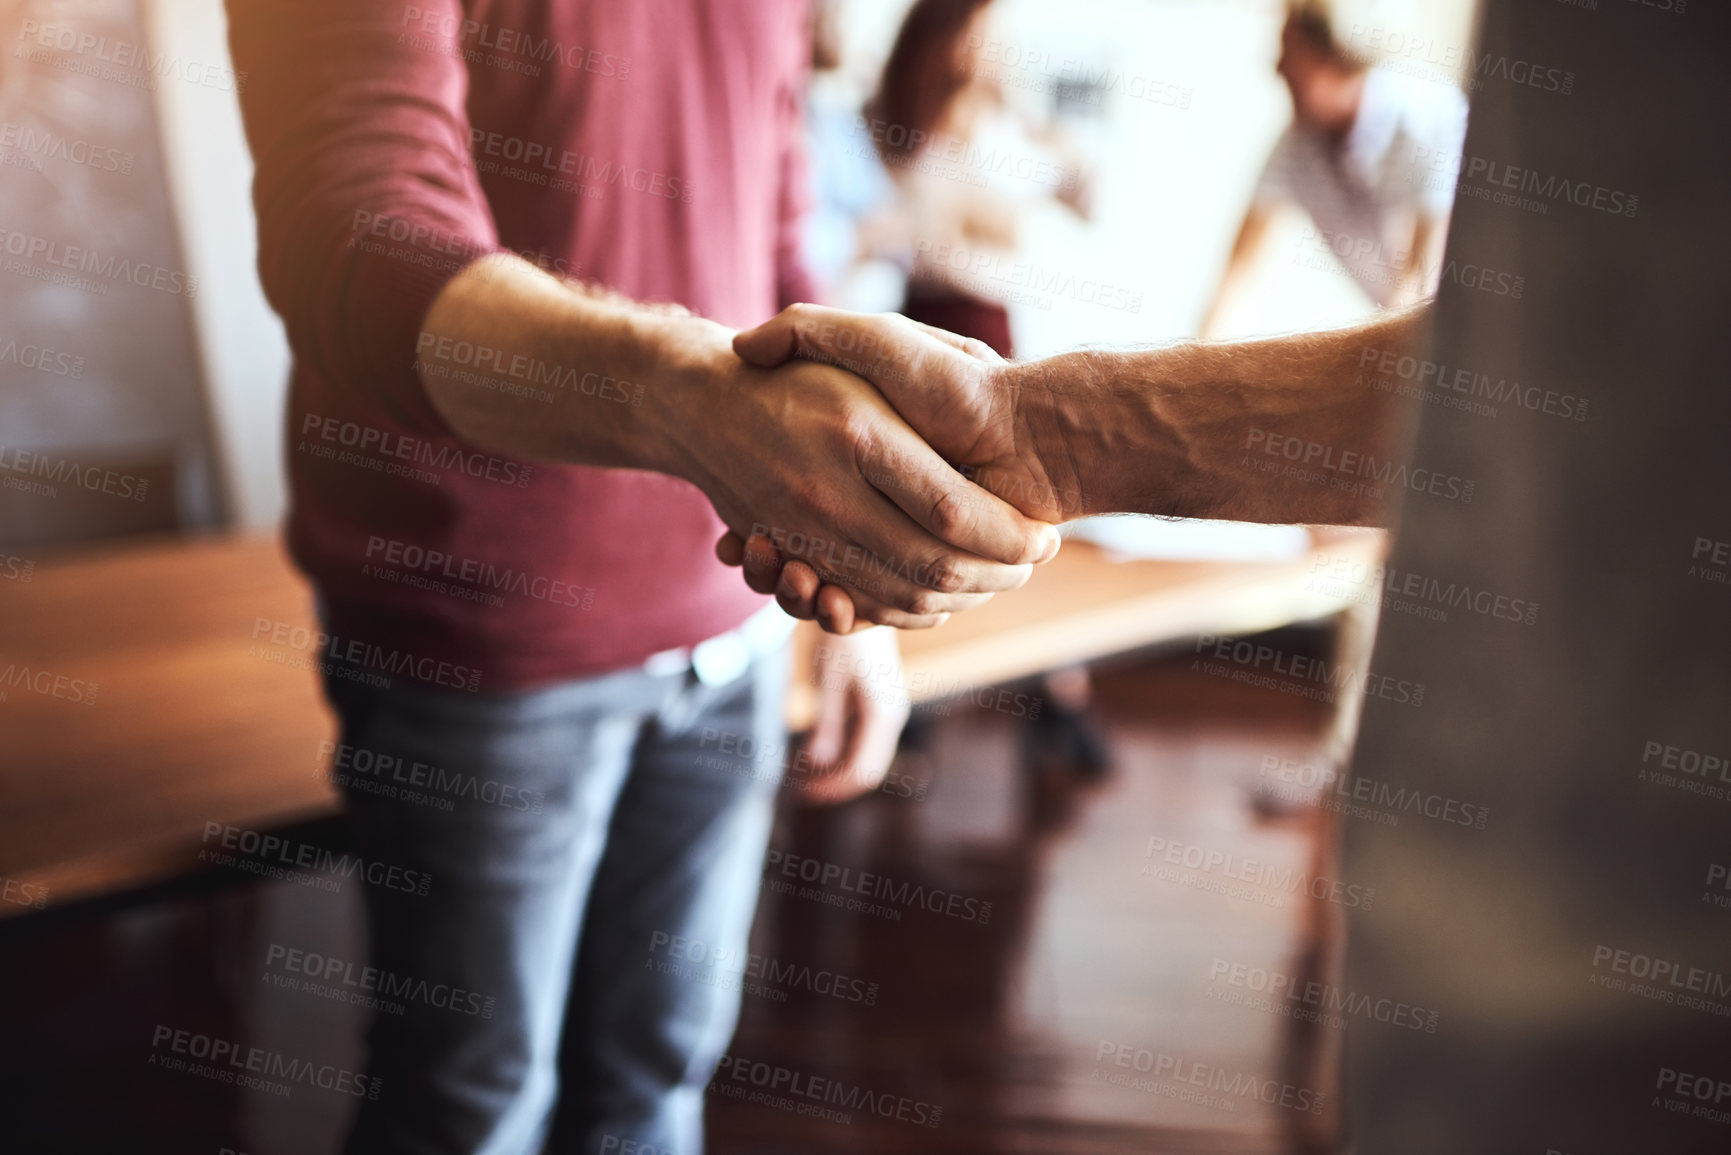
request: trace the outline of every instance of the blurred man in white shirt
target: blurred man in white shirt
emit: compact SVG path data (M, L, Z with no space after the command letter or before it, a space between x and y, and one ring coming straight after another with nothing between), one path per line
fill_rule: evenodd
M1292 97L1295 118L1273 147L1239 232L1226 271L1200 331L1214 337L1225 314L1242 291L1270 234L1276 212L1295 205L1311 217L1304 250L1324 262L1331 251L1370 299L1383 309L1411 304L1433 294L1454 190L1453 178L1466 124L1466 101L1455 85L1408 77L1372 66L1344 48L1327 5L1319 0L1296 0L1288 7L1277 68Z

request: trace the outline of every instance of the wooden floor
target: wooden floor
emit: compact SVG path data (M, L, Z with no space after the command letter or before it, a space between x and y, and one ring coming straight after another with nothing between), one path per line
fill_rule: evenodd
M772 848L894 880L876 912L843 911L812 894L766 887L754 933L754 949L783 963L847 975L873 991L868 1005L785 982L748 994L731 1059L845 1084L858 1108L833 1119L798 1113L790 1102L710 1093L711 1150L719 1155L896 1152L1107 1153L1292 1151L1314 1116L1262 1102L1256 1091L1278 1085L1314 1092L1295 1065L1287 1021L1209 997L1215 960L1274 969L1296 967L1315 917L1302 896L1267 886L1246 897L1217 893L1222 871L1167 869L1147 849L1178 844L1303 869L1322 830L1312 810L1259 818L1250 800L1264 756L1303 758L1320 748L1327 719L1314 702L1209 676L1184 657L1134 662L1097 676L1097 706L1114 764L1103 780L1081 781L1059 762L1031 757L1026 721L976 708L916 711L923 721L897 770L922 786L924 798L879 797L833 812L783 808ZM332 1094L276 1100L148 1067L151 1031L160 1023L234 1035L334 1063L358 1062L359 1012L259 984L262 943L286 940L338 954L354 949L355 911L292 887L232 881L95 912L55 911L0 927L0 1123L15 1136L0 1149L37 1152L242 1150L253 1155L317 1155L334 1149L348 1105ZM934 912L906 896L925 893Z

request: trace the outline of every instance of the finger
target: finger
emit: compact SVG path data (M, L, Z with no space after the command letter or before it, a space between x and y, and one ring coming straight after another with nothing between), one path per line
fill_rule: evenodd
M767 321L754 328L736 333L732 343L735 354L748 363L764 368L777 367L798 352L797 315L794 311L800 306L789 306Z
M871 694L883 694L886 688L856 687L854 700L859 708L847 733L847 744L840 756L840 764L852 782L853 788L862 792L874 789L881 784L893 759L907 712L905 706L886 706L873 700Z
M934 628L947 622L953 614L949 612L927 615L911 615L884 605L866 595L832 583L824 583L819 590L816 608L817 621L827 633L839 636L854 634L880 625L903 630ZM991 598L989 594L980 596L982 601Z
M1019 569L1048 559L1058 549L1058 531L1053 525L1030 518L1002 499L971 482L946 464L906 426L889 428L866 445L860 467L863 477L938 541L975 557L972 561L952 554L944 569L955 571L950 588L970 590L1000 590L1020 587L1029 575Z
M855 602L845 589L831 584L826 584L820 587L816 601L817 619L826 631L832 634L845 636L856 631ZM860 621L857 628L868 628L870 623Z
M745 542L742 553L742 563L746 584L757 593L772 594L777 586L783 565L781 555L769 538L763 535L754 535Z
M839 759L869 788L880 783L893 757L910 708L905 688L901 683L899 661L896 677L855 682L849 689L854 708L851 714L852 724L847 731L847 742Z
M735 334L733 351L749 364L772 369L794 356L837 364L882 387L907 377L921 355L946 354L950 348L965 348L950 341L967 341L947 333L948 341L937 337L943 330L929 330L897 314L864 314L812 304L797 304L788 307L758 327Z
M725 565L737 568L743 564L745 551L745 542L739 535L729 530L717 541L715 549L717 558Z
M864 488L846 524L852 539L844 545L813 536L814 547L786 554L784 562L804 561L822 581L842 586L854 595L864 594L873 606L900 615L893 620L873 612L868 617L879 624L898 624L904 617L925 618L971 608L996 591L1023 585L1032 567L1004 566L960 553L927 534L882 494Z
M817 617L816 606L821 586L821 581L815 571L806 563L796 560L784 564L774 592L779 606L789 615L800 620L812 620Z
M842 586L824 582L805 562L793 561L785 564L775 594L779 606L790 616L800 620L816 620L827 633L844 636L877 624L894 625L898 628L932 628L946 620L950 614L909 615L872 601L866 595L851 592ZM990 599L991 594L975 595L964 608L972 608ZM856 607L856 598L867 607L872 616L870 620Z
M877 624L903 630L935 628L948 620L954 611L947 611L931 614L911 614L884 603L866 594L827 582L823 590L831 590L848 599L853 617L852 628L845 632L856 633ZM990 598L990 594L973 596L980 600L968 602L963 608L972 608ZM831 595L820 593L820 610Z
M819 706L815 725L808 741L807 752L810 763L820 775L827 773L833 766L845 748L850 719L850 705L847 682L834 679L821 679L819 686Z
M882 783L893 760L907 713L905 706L880 703L881 689L856 683L849 688L845 744L835 759L828 763L813 760L821 772L809 782L805 794L807 801L820 804L844 801L872 791Z
M785 562L774 593L781 608L791 616L801 620L816 620L827 633L844 636L878 624L903 629L932 628L948 620L949 612L923 615L908 614L832 582L824 582L818 573L804 561ZM990 598L989 593L965 599L957 608L972 608Z

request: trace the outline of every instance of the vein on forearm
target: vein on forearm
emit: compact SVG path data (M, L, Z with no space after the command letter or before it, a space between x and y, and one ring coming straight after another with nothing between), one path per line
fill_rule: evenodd
M1424 309L1411 309L1350 329L1227 343L1188 342L1154 349L1068 354L1023 366L1022 388L1042 393L1039 450L1049 469L1076 479L1089 513L1122 512L1282 523L1375 524L1387 513L1374 487L1351 484L1354 463L1385 461L1401 441L1408 402L1362 383L1359 364L1366 349L1418 350L1425 320Z

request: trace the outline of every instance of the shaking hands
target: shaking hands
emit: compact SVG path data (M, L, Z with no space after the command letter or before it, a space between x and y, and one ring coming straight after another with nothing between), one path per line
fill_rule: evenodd
M769 370L798 359L838 368L869 383L946 465L948 485L932 477L924 490L934 501L917 519L935 538L961 549L1010 538L1012 528L1029 521L1053 523L1082 514L1083 502L1072 470L1047 467L1042 450L1062 462L1063 432L1043 391L1031 391L1015 379L1010 366L985 344L894 315L864 315L812 305L795 305L755 329L737 334L732 348L744 362ZM908 624L871 589L872 571L882 567L883 558L839 553L830 544L788 533L783 527L757 522L748 538L731 531L716 547L723 562L743 566L747 583L758 592L773 593L786 611L841 635L868 624ZM897 480L866 470L866 478L888 495L905 490ZM1047 529L1048 543L1034 563L1048 560L1057 553L1056 530Z
M961 550L1008 539L1017 520L1048 525L1090 514L1115 512L1272 523L1385 525L1400 486L1382 483L1410 476L1396 456L1414 413L1406 402L1363 384L1358 368L1368 356L1422 350L1428 323L1427 306L1392 312L1348 329L1229 343L1191 342L1129 352L1081 351L1030 363L1007 364L985 345L893 315L863 315L799 304L731 341L742 362L783 373L798 360L837 367L870 384L951 472L941 479L926 456L922 495L935 502L920 515L917 505L895 498L934 538ZM754 523L747 534L734 520L716 549L723 562L743 566L751 588L775 595L785 611L842 635L868 623L909 624L860 582L859 569L772 524ZM868 468L864 476L886 493L902 492L894 481ZM1057 553L1055 537L1050 548L1020 560L1044 561Z

